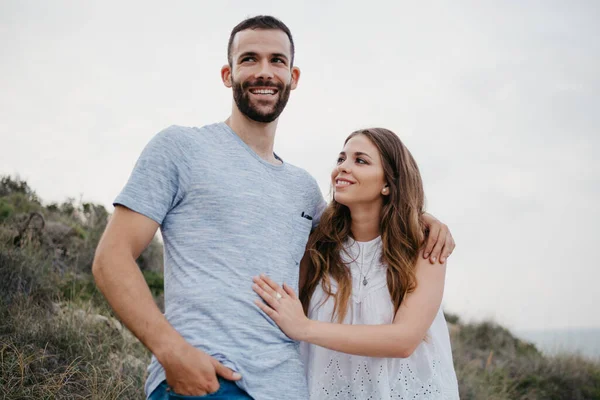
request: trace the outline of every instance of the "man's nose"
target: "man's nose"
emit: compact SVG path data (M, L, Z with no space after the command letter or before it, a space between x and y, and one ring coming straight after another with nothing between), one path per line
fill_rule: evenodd
M268 60L264 60L259 63L259 68L256 74L256 78L260 78L268 80L273 79L274 73L273 75L272 67L269 61Z

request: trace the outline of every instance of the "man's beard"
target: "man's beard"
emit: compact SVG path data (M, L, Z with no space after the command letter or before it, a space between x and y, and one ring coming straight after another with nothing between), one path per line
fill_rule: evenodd
M265 123L269 123L277 119L284 109L288 101L291 89L291 84L287 85L273 83L260 80L249 82L236 82L232 77L232 84L234 101L241 112L250 119L257 122ZM278 99L270 112L264 113L254 106L251 102L247 89L253 87L259 87L263 88L268 87L277 88Z

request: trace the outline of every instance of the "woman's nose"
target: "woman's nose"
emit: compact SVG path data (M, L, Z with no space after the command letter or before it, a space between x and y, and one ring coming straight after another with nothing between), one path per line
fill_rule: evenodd
M346 161L342 162L343 163L338 164L337 168L339 172L341 172L348 173L349 171L348 165L347 165Z

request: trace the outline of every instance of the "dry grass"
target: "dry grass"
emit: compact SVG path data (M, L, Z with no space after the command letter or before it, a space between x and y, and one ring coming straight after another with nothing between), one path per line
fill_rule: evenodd
M109 315L107 307L99 307L91 300L80 301L73 298L62 302L62 308L58 302L63 294L58 290L51 292L44 286L51 273L38 271L40 279L22 279L20 284L14 284L12 288L27 289L20 293L16 291L0 303L0 399L143 399L143 381L149 354L139 342L126 339L130 336L101 321L96 321L92 317L99 314ZM8 277L3 272L18 269L26 276L36 276L33 272L22 264L13 265L1 264L0 269L0 279ZM20 260L15 256L2 259Z
M112 312L94 285L90 272L94 249L107 221L107 214L103 207L89 204L77 205L70 201L60 205L42 206L35 195L24 182L15 182L3 177L0 186L0 196L4 209L0 223L0 399L142 399L145 370L150 356L146 349L125 330L120 330L99 315L112 317ZM45 228L23 230L24 223L32 210L42 215L45 220ZM14 239L21 231L23 240L17 246Z
M600 399L600 365L576 355L544 356L534 346L515 337L506 329L490 321L474 324L457 325L452 332L453 355L460 388L461 399L488 399L492 400L537 399L543 400L564 399L574 400L583 399Z

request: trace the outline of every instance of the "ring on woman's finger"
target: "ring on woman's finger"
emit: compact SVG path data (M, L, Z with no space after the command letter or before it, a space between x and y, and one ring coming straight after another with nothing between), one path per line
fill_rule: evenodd
M276 292L276 295L275 295L277 299L278 300L279 300L283 297L282 296L279 292Z

